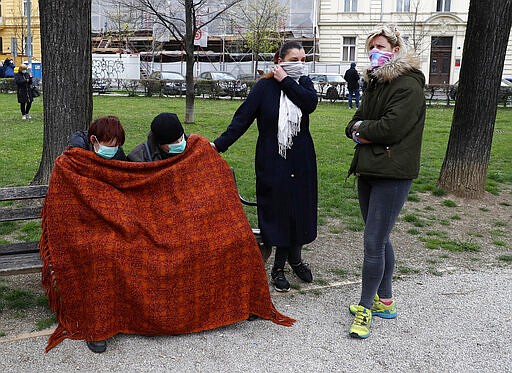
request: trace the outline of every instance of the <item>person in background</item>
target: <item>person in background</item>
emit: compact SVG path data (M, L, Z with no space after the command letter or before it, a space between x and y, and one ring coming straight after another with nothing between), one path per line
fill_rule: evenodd
M33 99L31 87L32 85L32 77L28 73L26 65L22 64L18 67L18 72L14 76L15 81L17 88L17 98L20 108L22 116L22 120L31 119L30 110Z
M103 116L92 121L87 131L78 131L71 135L68 141L68 147L72 148L76 147L88 150L93 151L100 156L107 159L119 160L126 161L126 156L122 148L125 140L125 131L119 119L115 116Z
M181 153L185 150L187 137L179 119L176 114L163 112L157 115L153 120L151 124L151 130L148 135L147 141L136 146L128 155L128 160L135 162L147 162L167 159Z
M281 292L290 291L290 284L284 273L286 261L290 264L293 271L303 282L313 282L313 276L308 264L301 260L302 245L312 242L317 237L317 178L316 155L312 138L309 129L309 114L315 110L317 105L317 94L309 77L305 75L305 52L300 42L290 41L282 45L274 60L276 64L272 72L259 79L252 89L243 104L239 107L226 131L213 141L212 146L220 152L225 152L236 140L242 136L256 119L259 133L256 145L255 168L258 221L263 240L267 245L276 247L274 264L271 273L272 281L276 290Z
M355 318L349 332L352 337L365 339L369 336L372 316L377 316L388 319L395 318L397 314L395 302L392 297L392 279L395 261L393 248L390 238L391 231L407 197L413 180L418 176L420 164L420 155L426 108L424 92L425 77L420 70L420 62L414 51L408 51L400 34L394 27L384 25L371 32L367 38L366 45L371 65L365 76L368 86L360 107L346 127L346 136L356 143L355 152L349 171L349 175L353 173L357 176L359 205L365 225L364 234L364 256L362 274L362 285L359 303L348 306Z
M6 58L3 63L3 67L2 65L3 71L3 77L6 78L13 78L15 75L15 70L14 72L15 65L11 59L10 58Z
M356 69L356 63L352 62L349 69L345 71L344 78L347 83L347 87L349 92L348 97L348 104L350 109L354 108L353 107L352 102L353 97L355 97L355 102L356 108L359 108L360 94L360 90L359 92L360 87L359 82L360 77L358 72Z

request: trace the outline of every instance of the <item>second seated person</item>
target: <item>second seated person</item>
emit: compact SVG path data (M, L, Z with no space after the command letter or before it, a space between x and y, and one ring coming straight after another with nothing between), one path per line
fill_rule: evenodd
M157 115L153 120L151 124L151 130L148 136L147 141L136 146L128 155L128 160L135 162L147 162L167 159L184 151L186 147L186 136L180 121L176 114L163 112Z
M305 75L305 52L300 42L290 41L283 44L280 48L274 69L255 84L243 104L239 107L226 131L212 142L218 152L225 152L236 140L242 136L256 119L259 133L256 146L255 165L258 221L263 240L267 245L276 246L275 259L271 273L272 281L276 290L281 292L290 291L290 285L285 276L284 269L287 260L297 276L305 282L313 282L313 277L309 266L301 260L302 245L315 241L317 234L317 176L316 155L312 138L309 129L309 114L315 110L317 105L317 94L309 77Z

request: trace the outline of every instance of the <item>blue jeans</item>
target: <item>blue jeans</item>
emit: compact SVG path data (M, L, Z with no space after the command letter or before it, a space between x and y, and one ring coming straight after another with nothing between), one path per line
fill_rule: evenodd
M358 195L361 213L365 222L364 237L364 257L362 275L362 285L361 296L359 304L371 310L375 294L382 298L392 298L392 279L395 261L394 252L390 238L390 234L410 190L412 180L389 179L364 176L358 176Z
M355 94L355 98L356 108L358 108L359 107L360 95L359 89L355 89L351 90L349 88L348 101L349 107L352 108L352 98Z

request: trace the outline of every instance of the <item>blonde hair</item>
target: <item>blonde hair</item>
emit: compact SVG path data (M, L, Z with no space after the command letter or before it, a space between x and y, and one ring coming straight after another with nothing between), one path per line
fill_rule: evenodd
M18 68L18 71L27 70L27 66L24 64L20 64Z
M385 37L390 44L392 48L399 46L401 52L405 52L406 46L404 40L400 35L400 33L397 28L393 25L379 25L372 31L370 33L366 40L365 46L367 51L370 51L370 44L375 37L380 36Z

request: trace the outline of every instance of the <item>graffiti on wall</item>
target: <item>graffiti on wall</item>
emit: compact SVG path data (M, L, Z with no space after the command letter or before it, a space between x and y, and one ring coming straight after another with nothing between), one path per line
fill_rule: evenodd
M124 63L121 59L108 59L103 58L99 59L93 59L92 64L92 75L93 79L119 79L121 75L125 72L125 68Z

